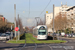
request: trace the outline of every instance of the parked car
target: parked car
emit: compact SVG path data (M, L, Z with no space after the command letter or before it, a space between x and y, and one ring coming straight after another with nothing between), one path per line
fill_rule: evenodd
M66 33L64 36L65 37L67 37Z
M59 35L57 33L53 33L54 37L55 36Z
M75 36L74 32L73 34L72 32L71 35L70 33L68 37L70 37L70 38Z
M66 34L66 37L70 36L68 35L70 34Z
M0 37L1 35L3 33L0 33Z
M72 37L75 37L75 33L74 33Z
M5 34L3 34L0 36L0 40L6 40L10 39L9 35Z
M9 38L13 38L14 34L13 36L13 31L11 35L11 32L7 32L4 34L7 34L11 37Z
M63 32L62 31L61 36L65 36L65 33Z
M75 37L75 33L73 33L72 32L71 37Z
M71 37L71 35L70 33L68 37Z
M69 37L69 34L66 34L63 36L68 37Z

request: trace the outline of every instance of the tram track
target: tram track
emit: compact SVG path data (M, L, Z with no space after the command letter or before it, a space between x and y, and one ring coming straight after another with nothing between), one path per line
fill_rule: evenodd
M34 42L35 46L36 47L32 50L36 50L37 46L37 45L33 39L29 36L32 41Z
M29 36L30 40L34 42L35 46L33 50L36 50L37 46L37 45L33 39ZM26 40L27 42L26 37L25 35L25 42L24 46L20 49L18 50L21 50L26 47Z
M42 43L50 48L51 49L49 50L53 50L52 47L50 47L50 45L45 44L47 43L42 42Z
M22 50L26 45L26 35L25 37L25 43L22 48L19 48L19 50ZM25 35L25 34L24 33L24 35Z

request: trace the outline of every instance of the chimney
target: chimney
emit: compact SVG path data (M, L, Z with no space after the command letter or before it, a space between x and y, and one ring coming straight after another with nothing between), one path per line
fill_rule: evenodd
M5 19L3 16L3 23Z
M61 1L61 5L62 7L62 3Z

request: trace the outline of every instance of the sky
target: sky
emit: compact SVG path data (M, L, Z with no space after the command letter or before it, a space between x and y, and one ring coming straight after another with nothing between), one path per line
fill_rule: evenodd
M61 2L62 2L62 4L66 4L67 3L68 6L75 6L75 0L51 0L51 2L49 3L50 0L30 0L30 6L29 6L29 0L0 0L0 14L3 15L7 20L11 22L14 22L14 4L16 4L16 19L19 13L19 16L21 19L22 20L23 26L36 26L36 20L35 20L35 17L40 17L41 19L44 19L47 10L49 14L50 13L53 12L53 3L55 6L61 6ZM48 7L46 7L47 5L49 3ZM42 11L44 12L41 14ZM46 7L46 10L45 7ZM29 14L30 11L30 14ZM29 8L29 7L31 7ZM45 10L44 9L45 9ZM44 10L44 11L43 10ZM41 15L40 15L41 14Z

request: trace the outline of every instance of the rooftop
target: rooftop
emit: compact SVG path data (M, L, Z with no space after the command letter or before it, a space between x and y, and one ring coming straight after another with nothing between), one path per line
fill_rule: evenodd
M3 17L3 15L0 15L0 17Z
M71 10L71 9L75 8L75 6L72 7L66 10L67 11Z

